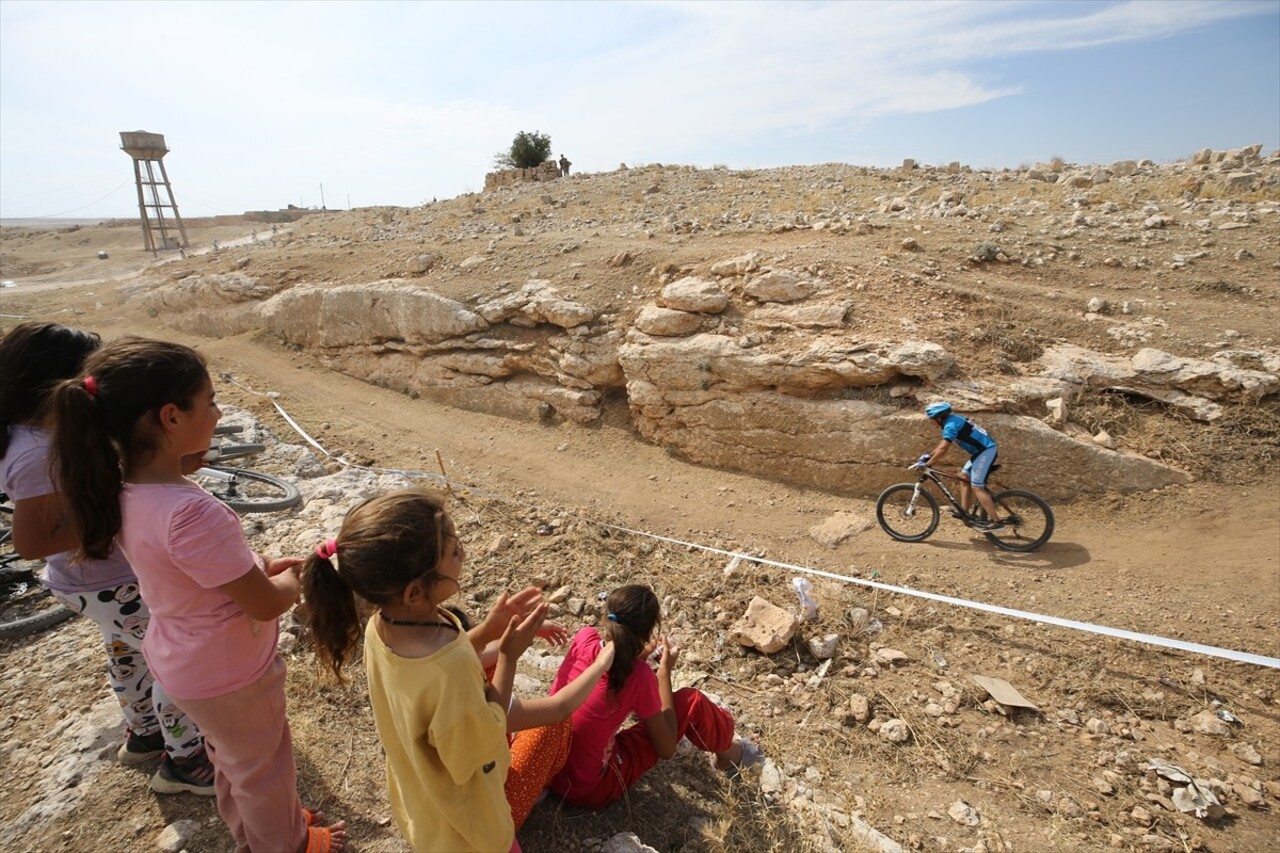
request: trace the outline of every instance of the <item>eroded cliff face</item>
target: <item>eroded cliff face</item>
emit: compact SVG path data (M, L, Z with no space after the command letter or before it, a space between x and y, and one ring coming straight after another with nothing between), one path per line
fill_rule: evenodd
M1046 401L1058 401L1085 386L1105 385L1187 404L1188 411L1212 409L1217 399L1260 398L1280 388L1277 375L1221 362L1189 360L1145 348L1129 360L1066 346L1047 352L1036 367L1039 374L1001 383L956 380L953 357L938 343L923 340L863 341L839 326L806 330L788 321L789 335L768 335L780 322L781 304L729 294L718 282L679 280L666 286L625 331L595 323L592 309L562 298L546 281L530 281L515 292L469 306L409 280L385 280L355 285L302 284L272 293L248 276L190 278L150 291L147 304L177 327L209 336L266 328L288 343L321 353L332 368L367 381L452 405L525 419L562 417L584 425L599 419L606 396L624 394L638 434L695 462L861 495L873 495L936 438L936 429L918 413L923 401L946 398L982 421L996 436L1018 483L1051 497L1157 488L1191 480L1187 472L1056 430L1044 422ZM787 290L788 312L836 312L842 296L815 282L798 305ZM713 321L736 300L742 303L732 337ZM653 333L651 307L676 320Z

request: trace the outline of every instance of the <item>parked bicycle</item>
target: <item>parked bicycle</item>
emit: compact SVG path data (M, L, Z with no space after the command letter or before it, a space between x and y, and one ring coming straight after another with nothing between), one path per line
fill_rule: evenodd
M20 637L52 627L73 617L75 612L59 603L41 583L37 574L42 564L40 560L25 560L14 549L12 541L12 526L13 506L5 493L0 493L0 638Z
M1035 550L1047 542L1054 531L1055 521L1053 511L1047 502L1030 491L1019 489L1006 489L994 479L990 480L993 499L1006 524L1000 529L985 529L988 521L985 511L975 499L973 511L968 513L944 481L964 482L960 476L931 467L925 462L917 462L906 469L919 471L917 482L895 484L885 489L878 498L876 509L877 520L886 533L899 541L918 542L932 536L941 520L939 500L927 486L932 482L950 504L949 514L968 526L978 529L997 547L1004 550L1023 552ZM992 474L1003 466L992 465Z
M293 483L266 473L222 464L228 460L250 458L263 452L266 446L256 443L228 445L224 440L227 436L238 435L244 428L237 425L221 425L215 429L215 443L204 457L205 465L193 474L191 478L216 497L240 513L264 513L282 511L293 508L301 502L300 492Z

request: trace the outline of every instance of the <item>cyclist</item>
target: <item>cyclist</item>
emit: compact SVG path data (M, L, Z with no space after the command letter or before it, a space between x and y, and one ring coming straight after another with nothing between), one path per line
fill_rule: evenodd
M993 499L986 487L987 476L998 455L997 442L990 434L968 418L955 414L949 402L935 402L925 407L925 414L941 428L941 439L932 452L922 455L919 461L933 466L943 458L953 443L957 444L971 456L961 470L961 504L967 514L972 506L971 490L985 511L989 521L977 526L984 530L997 530L1005 527L1005 521L1000 519Z

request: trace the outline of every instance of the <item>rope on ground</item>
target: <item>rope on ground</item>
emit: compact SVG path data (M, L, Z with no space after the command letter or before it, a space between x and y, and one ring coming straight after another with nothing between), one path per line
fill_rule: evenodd
M612 530L705 552L841 582L997 615L1160 647L1276 669L1280 669L1280 658L1191 642L963 599L906 587L901 587L797 564L787 563L626 527L573 514L576 519ZM446 486L513 505L523 506L545 512L545 508L512 499L506 496L482 491L463 483L452 483L443 476L429 473L358 465L330 452L300 426L279 403L279 394L275 392L262 393L237 382L230 374L224 373L220 377L248 393L268 399L280 415L299 436L329 459L352 469L432 480Z

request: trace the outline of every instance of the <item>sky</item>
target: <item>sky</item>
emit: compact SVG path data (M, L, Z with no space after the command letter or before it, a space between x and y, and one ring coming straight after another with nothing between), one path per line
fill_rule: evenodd
M0 218L138 216L132 165L120 148L119 131L144 130L164 134L170 151L164 160L181 215L190 217L286 207L412 206L482 189L485 174L519 131L545 132L578 173L657 163L743 169L834 162L885 167L909 158L925 163L1014 168L1057 156L1074 163L1185 159L1200 148L1280 147L1280 0L1086 0L754 2L627 2L335 2L93 2L0 0Z

